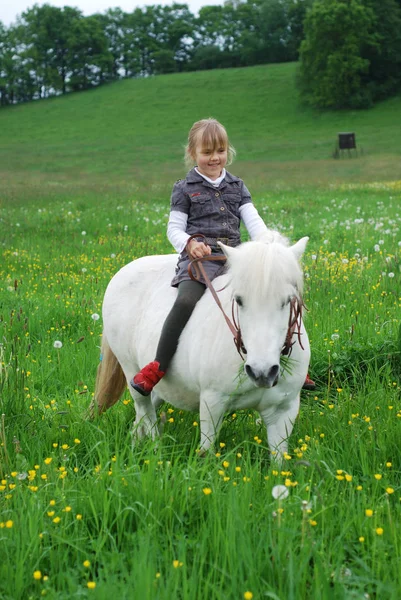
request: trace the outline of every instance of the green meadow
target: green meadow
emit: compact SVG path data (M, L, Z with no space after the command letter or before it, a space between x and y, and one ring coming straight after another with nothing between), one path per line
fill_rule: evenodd
M401 139L396 130L401 117L401 97L392 98L367 111L317 112L300 104L295 85L296 65L290 64L162 76L116 83L100 89L0 110L0 596L3 600L94 598L153 600L307 600L399 600L401 585L401 310ZM102 331L101 308L104 291L113 274L127 262L143 255L172 252L165 235L172 183L184 175L183 148L193 121L212 115L225 123L238 157L230 170L244 178L266 223L294 241L305 235L311 237L304 257L306 320L312 351L310 373L317 383L316 392L302 392L300 413L289 442L289 456L280 470L271 461L264 429L253 411L227 414L216 447L205 459L198 458L199 415L163 406L160 417L162 437L132 446L133 404L127 389L117 406L91 421L86 415L93 393ZM359 154L333 159L337 133L354 130ZM287 497L275 498L278 485L285 487Z

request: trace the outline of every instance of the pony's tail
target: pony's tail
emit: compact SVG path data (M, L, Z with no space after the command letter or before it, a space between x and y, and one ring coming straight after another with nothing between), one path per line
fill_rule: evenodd
M98 367L97 374L94 397L90 407L90 416L93 417L96 411L100 414L116 403L122 394L126 386L126 379L122 369L116 357L112 351L103 332L101 348L101 360Z

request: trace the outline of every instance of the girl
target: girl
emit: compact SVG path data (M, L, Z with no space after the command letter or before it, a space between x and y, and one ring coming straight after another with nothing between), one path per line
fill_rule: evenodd
M165 374L177 348L180 335L189 319L196 304L205 291L206 285L203 280L195 281L190 279L187 268L191 260L212 254L222 254L218 241L230 246L240 245L240 221L242 220L251 238L255 239L270 235L267 228L252 202L250 193L242 180L228 172L225 167L231 163L235 155L235 151L229 141L225 128L216 120L211 118L196 122L189 132L185 155L185 161L188 166L197 165L189 171L184 180L180 180L174 185L171 200L171 208L167 230L167 237L180 256L171 285L178 288L177 298L163 326L154 361L142 368L130 382L132 387L144 396L149 395L154 387ZM225 269L219 262L205 261L204 267L211 281ZM203 233L207 242L192 240L187 244L189 237L197 233Z

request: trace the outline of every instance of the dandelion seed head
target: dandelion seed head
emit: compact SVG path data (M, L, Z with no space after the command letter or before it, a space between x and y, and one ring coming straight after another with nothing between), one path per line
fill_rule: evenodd
M278 500L282 500L288 497L289 493L289 491L287 487L283 485L277 485L272 488L272 494L273 498Z

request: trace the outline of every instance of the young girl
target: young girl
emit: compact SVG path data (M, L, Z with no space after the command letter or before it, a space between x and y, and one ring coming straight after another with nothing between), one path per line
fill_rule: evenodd
M231 163L235 155L235 151L229 141L225 128L217 120L209 118L196 122L189 132L185 153L186 165L195 167L191 169L184 180L180 180L174 185L171 200L171 208L167 230L168 239L180 255L171 285L178 288L177 298L163 326L154 361L145 366L136 374L131 382L131 387L146 397L165 374L177 348L180 335L189 319L196 304L205 291L206 285L203 280L193 282L188 273L188 266L191 260L213 254L223 254L216 242L220 241L229 246L236 246L240 244L240 220L244 224L252 240L269 233L267 228L252 202L250 193L242 180L228 172L225 167ZM211 281L225 269L220 262L205 261L203 265ZM203 233L207 242L192 240L187 244L189 237L197 233Z

